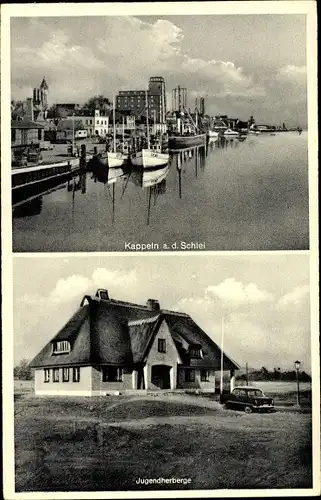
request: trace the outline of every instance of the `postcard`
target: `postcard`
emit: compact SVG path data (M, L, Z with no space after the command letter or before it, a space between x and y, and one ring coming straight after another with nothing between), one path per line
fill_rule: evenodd
M3 5L1 15L1 153L3 373L3 401L4 499L9 500L140 498L317 496L320 492L320 391L318 227L317 19L315 1L79 3Z

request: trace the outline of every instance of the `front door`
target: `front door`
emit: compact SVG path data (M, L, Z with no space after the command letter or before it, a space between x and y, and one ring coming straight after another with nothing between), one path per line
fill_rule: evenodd
M152 365L151 379L152 385L159 389L170 389L170 371L171 367L170 366L162 365L154 365L153 367Z

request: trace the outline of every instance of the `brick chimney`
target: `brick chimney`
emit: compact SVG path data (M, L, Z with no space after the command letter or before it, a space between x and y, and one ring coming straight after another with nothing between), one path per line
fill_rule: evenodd
M104 289L98 289L96 293L96 297L100 298L102 300L109 300L109 297L108 290Z
M148 299L147 302L147 307L149 310L158 311L160 310L160 305L158 300L150 299Z

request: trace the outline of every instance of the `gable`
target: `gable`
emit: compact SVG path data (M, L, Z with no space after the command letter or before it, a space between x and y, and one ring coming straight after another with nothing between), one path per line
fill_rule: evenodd
M173 314L167 314L166 319L170 329L171 334L175 342L180 346L179 350L184 364L187 364L191 366L208 367L214 369L220 369L221 355L221 348L188 316L180 316ZM197 345L201 345L203 357L199 358L191 358L188 353L189 347ZM238 369L239 367L234 361L224 354L223 357L224 369ZM186 350L186 344L188 344L188 348Z
M160 362L163 364L169 363L170 364L181 364L181 359L172 336L168 325L165 318L161 318L148 345L146 350L145 357L146 362L150 364L153 363ZM159 352L158 340L165 341L165 348L166 352Z

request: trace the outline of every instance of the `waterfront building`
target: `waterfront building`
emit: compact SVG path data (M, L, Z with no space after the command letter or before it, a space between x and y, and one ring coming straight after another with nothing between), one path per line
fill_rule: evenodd
M159 124L165 124L166 120L166 112L167 108L166 99L166 89L164 77L151 77L149 80L147 95L149 115L151 122L154 121ZM146 116L146 90L120 90L116 98L116 107L119 112L132 112L135 117Z
M84 128L87 132L87 137L91 137L95 136L104 137L108 134L109 130L109 116L105 115L102 115L98 109L96 109L94 115L95 116L89 115L69 114L68 119L72 120L75 122L81 122Z
M166 92L165 81L163 77L151 77L149 80L148 94L149 104L149 112L151 119L155 118L156 123L164 124L166 120Z
M190 389L214 392L216 373L221 369L221 349L195 322L188 314L162 309L157 300L149 299L146 305L142 305L111 299L107 290L99 289L94 296L84 296L78 309L72 317L44 347L30 364L35 369L35 395L62 396L98 396L116 392L173 389ZM240 367L224 353L223 358L224 371L229 373L230 388L234 388L235 372Z
M28 120L27 118L22 120L15 120L11 121L11 147L14 148L20 146L27 146L39 144L40 142L44 140L44 127L42 124Z

